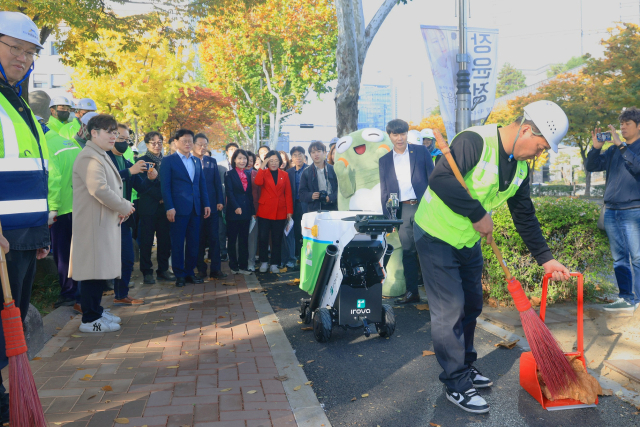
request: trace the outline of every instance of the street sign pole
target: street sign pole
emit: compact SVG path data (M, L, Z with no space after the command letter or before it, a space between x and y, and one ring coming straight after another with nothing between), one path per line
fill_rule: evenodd
M459 52L456 57L459 66L459 70L457 74L457 84L456 129L456 133L463 131L471 126L471 103L470 80L470 74L467 68L468 61L467 46L467 32L468 0L458 0L459 8Z

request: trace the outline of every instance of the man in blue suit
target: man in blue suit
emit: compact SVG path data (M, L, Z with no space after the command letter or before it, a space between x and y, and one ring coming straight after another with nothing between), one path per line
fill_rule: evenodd
M224 197L218 165L215 159L205 154L209 141L206 135L202 133L197 133L194 139L193 155L201 161L209 200L211 204L216 204L216 209L212 209L212 213L210 217L203 220L201 226L197 266L199 275L203 279L207 277L207 265L204 258L205 254L205 248L209 247L208 257L210 261L210 277L216 279L222 279L228 275L221 271L221 259L219 237L219 212L224 208Z
M430 154L424 146L420 145L408 144L407 137L409 126L407 122L399 119L394 119L387 124L386 130L393 144L393 150L381 157L379 161L379 168L382 210L386 216L390 217L386 205L391 193L396 193L400 202L400 208L398 212L398 219L402 219L403 223L398 230L403 252L403 262L404 272L407 288L406 294L395 302L399 304L406 304L420 301L418 290L418 264L417 253L413 233L414 217L421 199L428 186L428 178L434 167Z
M169 222L172 248L172 265L176 280L176 287L184 287L186 282L195 284L203 283L203 279L195 276L194 271L196 266L199 244L200 217L209 218L211 210L201 161L191 154L194 140L194 133L187 129L179 129L175 135L175 144L177 151L163 160L161 172L161 185L163 199ZM185 254L185 239L186 241L186 257Z

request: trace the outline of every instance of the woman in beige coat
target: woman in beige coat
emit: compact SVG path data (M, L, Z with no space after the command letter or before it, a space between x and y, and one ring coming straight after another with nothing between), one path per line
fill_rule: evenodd
M90 135L85 147L75 160L72 179L73 187L73 213L71 259L69 276L81 283L81 292L82 320L80 332L107 332L120 330L120 319L102 308L100 304L103 290L107 280L118 278L121 273L121 234L119 226L134 210L133 205L123 197L123 185L117 169L106 153L113 147L118 134L116 121L111 115L98 115L88 120L87 131Z

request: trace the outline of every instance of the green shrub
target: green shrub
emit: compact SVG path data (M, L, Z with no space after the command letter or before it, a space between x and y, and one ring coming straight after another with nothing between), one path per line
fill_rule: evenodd
M584 276L584 297L590 299L601 293L610 291L613 285L604 278L612 271L612 262L607 235L596 227L600 209L598 204L583 199L542 197L533 199L537 217L540 222L543 234L555 258L573 272L581 272ZM508 206L505 204L493 212L494 230L493 236L513 276L520 281L529 296L540 296L544 271L533 258L514 226ZM483 243L482 248L485 261L483 272L483 288L486 296L511 302L502 271L490 246ZM576 283L575 279L568 282L554 282L550 287L548 296L549 302L576 298Z

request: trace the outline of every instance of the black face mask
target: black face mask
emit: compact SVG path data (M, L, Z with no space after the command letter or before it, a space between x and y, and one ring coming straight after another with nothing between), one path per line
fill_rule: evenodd
M69 118L70 112L68 111L59 111L58 109L57 113L58 119L62 122L66 122Z
M128 141L124 141L122 142L115 142L114 146L116 150L122 154L124 154L127 150L129 148Z

